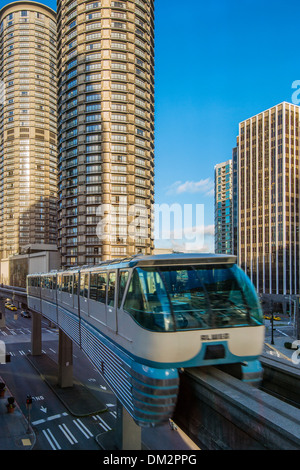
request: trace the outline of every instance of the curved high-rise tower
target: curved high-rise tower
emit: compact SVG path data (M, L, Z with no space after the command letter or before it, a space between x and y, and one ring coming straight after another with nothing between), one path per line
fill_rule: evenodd
M59 99L58 103L59 125L58 129L59 143L59 232L58 236L63 265L96 263L102 260L140 253L150 254L153 244L151 229L151 210L154 200L154 0L140 0L118 1L59 0L58 5L58 83Z
M17 1L4 6L0 11L0 74L1 86L0 121L0 259L18 253L25 246L35 244L56 244L57 162L57 120L56 113L57 103L56 74L56 12L44 5L30 1Z

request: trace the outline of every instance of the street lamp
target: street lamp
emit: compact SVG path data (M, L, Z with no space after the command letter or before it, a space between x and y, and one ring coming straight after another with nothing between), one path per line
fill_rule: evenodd
M273 310L271 314L272 315L271 318L271 344L274 345L274 330L273 332L274 321Z
M290 305L289 314L290 312L290 319L288 324L291 325L293 325L293 332L297 338L298 334L298 329L297 325L298 319L298 305L297 300L293 299L290 295L285 297L285 300L288 300ZM292 307L291 309L293 301L293 320L292 317L292 311L291 313Z

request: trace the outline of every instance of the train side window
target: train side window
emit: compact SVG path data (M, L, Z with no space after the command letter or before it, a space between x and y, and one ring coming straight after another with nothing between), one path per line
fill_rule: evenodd
M68 288L69 276L65 275L63 275L62 287L62 291L64 292L68 292Z
M52 276L51 279L51 289L54 290L56 289L56 276Z
M90 299L93 300L97 300L97 273L91 273L90 276Z
M115 289L116 277L116 272L110 272L109 275L108 286L107 305L112 306L113 308L114 304Z
M68 293L72 294L73 288L73 276L71 275L67 277L69 278L68 281Z
M57 280L57 288L60 292L62 288L62 276L60 275L58 275Z
M129 274L129 272L127 271L120 271L119 276L119 282L118 301L118 308L120 308L125 290Z
M154 331L174 331L174 321L171 312L170 305L164 284L161 281L151 269L147 270L136 268L133 272L124 304L124 309L144 328Z
M87 298L88 298L89 290L89 275L87 272L85 275L84 292L84 297Z
M80 281L80 295L86 298L88 298L89 278L89 274L87 273L83 274L81 274Z
M85 274L82 273L80 277L80 296L84 297L84 293L85 281Z
M97 276L97 296L96 300L99 302L104 303L106 302L106 292L107 278L107 274L105 273L98 273Z

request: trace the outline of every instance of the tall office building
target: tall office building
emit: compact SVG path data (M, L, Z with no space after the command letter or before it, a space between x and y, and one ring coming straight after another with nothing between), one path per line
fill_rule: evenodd
M237 256L238 252L238 187L239 189L238 182L238 150L235 146L232 151L232 254Z
M64 266L88 264L111 258L122 257L140 252L149 254L153 246L151 227L151 210L154 200L154 0L139 0L117 1L59 0L58 5L58 44L59 100L58 104L59 122L59 208L58 217L59 225L58 238ZM99 232L99 226L104 228L104 234Z
M215 168L215 252L219 254L233 254L233 209L232 198L233 194L232 189L232 161L231 159L227 161L216 165Z
M299 188L299 106L284 102L244 121L239 124L238 148L239 218L238 227L239 263L249 276L260 293L271 294L292 295L299 294Z
M0 259L19 253L23 246L38 244L56 244L57 163L57 123L56 112L57 100L56 77L56 15L53 10L44 5L29 1L17 1L7 5L0 10L0 78L5 95L1 97L0 112Z

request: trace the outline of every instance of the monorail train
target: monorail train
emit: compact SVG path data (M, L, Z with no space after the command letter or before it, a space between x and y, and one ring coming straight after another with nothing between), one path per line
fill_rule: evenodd
M61 271L29 275L27 281L28 307L56 323L82 350L99 370L124 407L140 426L155 426L163 423L172 416L176 403L179 384L179 371L185 368L214 365L239 364L244 373L243 377L251 383L259 379L262 371L259 360L264 341L263 316L255 290L249 279L237 265L235 256L197 254L141 255L126 259L105 262L89 267L79 267Z

